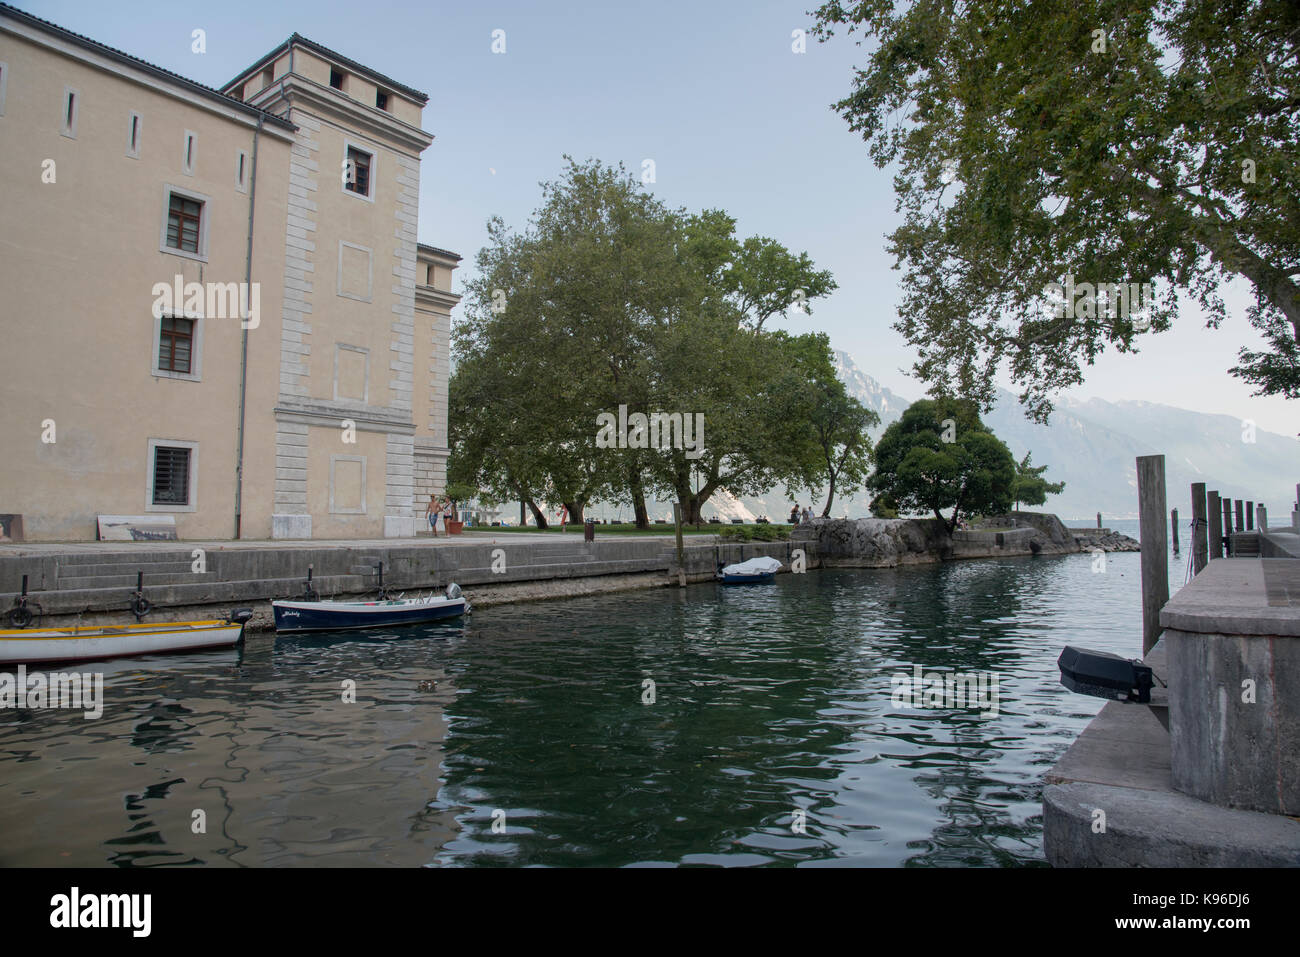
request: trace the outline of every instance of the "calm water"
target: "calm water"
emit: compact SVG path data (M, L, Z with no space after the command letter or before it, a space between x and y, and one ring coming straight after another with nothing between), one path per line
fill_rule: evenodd
M705 585L482 609L467 624L403 630L400 638L251 639L245 649L96 665L105 673L105 714L97 721L69 711L0 711L0 865L781 865L992 866L1041 864L1041 780L1103 702L1067 693L1058 683L1055 658L1069 641L1134 656L1141 641L1137 554L1119 554L1098 575L1089 556L981 561L899 570L847 570L780 576L774 586L726 589ZM899 709L892 704L890 678L918 666L937 671L994 672L999 679L997 716L970 709ZM643 704L646 678L655 682L655 703ZM355 682L356 703L343 702L345 682ZM791 830L796 810L807 818L803 834Z

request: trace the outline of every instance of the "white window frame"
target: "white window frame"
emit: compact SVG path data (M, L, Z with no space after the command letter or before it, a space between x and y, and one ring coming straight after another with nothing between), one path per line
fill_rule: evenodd
M336 275L336 292L338 296L368 303L373 302L373 284L374 254L372 248L360 244L339 240L338 264ZM343 252L345 247L365 252L368 258L368 275L367 290L365 296L360 296L344 291L342 287L343 259Z
M177 308L164 312L153 319L153 350L151 362L151 372L154 377L198 382L202 380L202 349L204 321L202 313L196 313ZM192 320L194 324L191 342L191 373L183 373L159 368L159 357L161 341L161 323L164 318L182 318Z
M241 149L236 151L235 166L235 183L237 191L244 193L249 192L249 179L251 174L249 152ZM242 180L240 175L241 171L242 164L243 175Z
M359 141L349 139L345 136L340 171L345 172L349 149L355 149L370 156L369 195L361 194L348 188L345 175L340 175L340 183L341 191L345 194L374 204L378 180L377 176L379 155L377 148Z
M148 438L145 508L147 513L192 513L197 511L197 491L199 443L194 441ZM189 487L187 491L188 505L153 505L154 496L155 451L159 446L171 448L186 448L190 450L189 469Z
M368 404L369 390L370 368L369 364L370 352L368 348L337 342L334 357L334 384L333 397L336 402L346 402ZM365 358L365 373L363 385L363 397L359 399L341 396L339 392L339 367L340 351L348 351L362 354Z
M5 99L9 69L8 63L4 61L0 61L0 116L4 116Z
M329 482L329 510L331 514L351 515L356 514L367 515L367 465L366 456L360 455L349 455L331 454L330 459ZM361 500L359 508L341 508L335 506L335 464L340 461L359 462L361 466Z
M206 195L193 190L165 183L163 189L162 213L159 252L206 263L208 259L208 239L211 220L212 198ZM201 202L204 206L200 218L199 249L198 254L167 245L167 230L170 207L170 199L173 194Z
M60 127L61 135L68 138L76 139L76 134L81 103L81 94L79 90L65 85L64 96L61 104ZM71 123L68 122L68 104L69 96L72 96Z
M181 168L184 175L193 176L197 149L197 133L188 129L184 131L181 158Z
M132 110L128 114L126 157L139 159L142 140L143 123L141 113ZM133 124L136 135L134 143L132 139Z

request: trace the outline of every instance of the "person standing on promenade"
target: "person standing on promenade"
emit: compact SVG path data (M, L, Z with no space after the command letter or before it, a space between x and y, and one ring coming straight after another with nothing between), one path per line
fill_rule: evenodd
M429 502L426 507L426 516L428 520L433 537L437 538L437 519L440 509L436 496L431 492Z
M795 525L800 524L800 513L797 504L793 504L792 507L789 519L790 524Z

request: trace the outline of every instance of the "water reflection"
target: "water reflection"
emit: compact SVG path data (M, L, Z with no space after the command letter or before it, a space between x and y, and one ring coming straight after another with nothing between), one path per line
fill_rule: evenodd
M385 634L330 634L250 641L244 649L105 664L105 715L87 722L78 711L0 712L0 864L153 866L404 865L1041 865L1041 778L1101 703L1067 694L1057 683L1055 658L1067 641L1132 655L1140 633L1136 555L1112 555L1105 575L1093 575L1090 556L979 562L889 570L839 570L779 578L774 586L727 589L706 585L483 609L469 621ZM920 665L925 671L993 672L1000 678L998 710L898 708L892 703L890 678Z

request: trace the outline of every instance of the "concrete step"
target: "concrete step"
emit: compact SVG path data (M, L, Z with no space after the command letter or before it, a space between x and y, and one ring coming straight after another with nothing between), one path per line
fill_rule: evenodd
M193 565L190 560L180 561L127 562L62 563L59 574L77 578L92 578L101 576L116 577L129 573L133 576L138 572L143 572L146 582L156 575L177 575L192 574Z
M1258 557L1260 553L1259 533L1251 532L1245 533L1234 533L1232 540L1232 553L1234 557Z
M137 576L133 574L102 574L90 576L68 576L60 573L56 586L60 590L81 590L101 588L116 588L129 587L133 589L137 583ZM165 585L188 584L203 577L193 573L187 564L183 570L164 574L158 573L144 575L143 585L146 589Z

